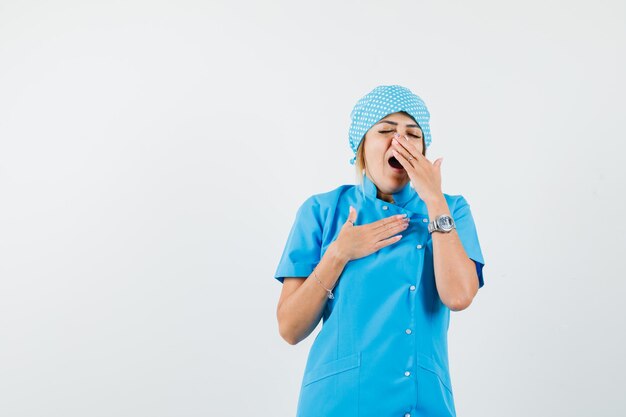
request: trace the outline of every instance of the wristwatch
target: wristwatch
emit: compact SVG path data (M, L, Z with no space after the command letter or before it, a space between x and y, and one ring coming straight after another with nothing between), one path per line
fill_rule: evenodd
M440 232L448 233L449 232L456 227L453 218L448 215L444 214L436 217L433 221L428 224L428 230L430 234L435 231Z

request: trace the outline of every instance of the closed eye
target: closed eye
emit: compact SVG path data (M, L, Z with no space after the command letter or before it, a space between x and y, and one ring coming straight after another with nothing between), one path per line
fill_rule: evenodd
M379 131L379 133L386 133L393 132L393 130L388 130L384 131ZM409 136L412 136L416 138L421 138L421 136L419 136L409 133Z

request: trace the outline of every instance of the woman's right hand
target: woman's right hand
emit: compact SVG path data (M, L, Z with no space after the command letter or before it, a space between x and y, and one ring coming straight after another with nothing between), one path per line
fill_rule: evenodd
M334 243L339 254L348 261L361 258L367 256L376 251L399 241L402 236L397 234L408 227L409 219L403 215L398 215L390 216L368 224L358 225L353 224L357 216L356 209L350 206L349 215Z

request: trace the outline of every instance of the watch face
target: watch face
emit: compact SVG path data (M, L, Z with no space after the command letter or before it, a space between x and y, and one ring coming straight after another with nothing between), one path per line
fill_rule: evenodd
M444 217L440 217L438 221L439 226L443 229L448 230L452 228L452 218L449 216L442 216Z

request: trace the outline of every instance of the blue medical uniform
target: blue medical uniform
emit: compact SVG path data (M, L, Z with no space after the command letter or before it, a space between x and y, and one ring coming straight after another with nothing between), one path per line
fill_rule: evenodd
M365 257L348 262L334 288L334 299L327 299L323 315L323 325L311 346L301 384L296 417L448 417L456 415L451 379L449 374L447 340L450 310L440 299L435 284L432 239L427 228L429 219L426 205L409 183L393 195L393 204L377 198L377 186L364 174L363 185L342 185L331 191L311 196L300 206L274 276L282 283L285 277L308 277L347 220L350 204L357 209L356 226L406 212L411 221L400 240ZM444 195L466 254L475 262L480 288L483 284L482 270L484 262L470 206L462 195Z

